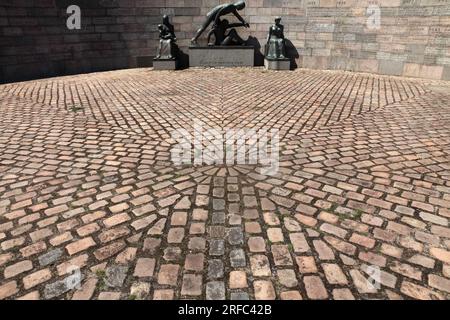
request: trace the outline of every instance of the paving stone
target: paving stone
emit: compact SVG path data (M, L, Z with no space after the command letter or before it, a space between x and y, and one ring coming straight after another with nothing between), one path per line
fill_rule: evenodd
M242 217L236 214L230 214L228 220L229 225L241 225L242 223Z
M224 273L224 266L222 260L215 259L213 260L209 260L208 263L208 278L211 279L219 279L223 277Z
M230 262L232 267L235 268L245 267L246 265L246 260L245 253L243 249L235 249L230 252Z
M322 281L319 277L315 276L305 276L303 280L304 281L305 289L309 298L317 300L317 299L321 300L326 299L328 298L328 294L324 285Z
M269 241L271 241L273 243L282 242L284 241L284 237L282 231L282 229L278 228L271 228L267 229L267 234Z
M331 284L337 284L344 285L348 284L348 281L345 275L340 267L336 264L322 264L322 267L324 271L327 281Z
M267 256L263 255L254 255L250 257L250 259L251 269L254 277L267 277L271 276L271 272L269 260L268 260Z
M197 250L201 251L205 250L206 246L206 242L204 238L194 237L189 240L188 247L191 250Z
M32 262L30 260L26 260L24 261L18 262L5 268L4 271L4 275L5 279L11 278L22 273L32 270L33 266Z
M355 300L355 299L352 293L349 289L345 288L341 289L334 289L332 293L334 301L335 300Z
M184 268L186 270L195 271L199 272L203 270L204 266L204 255L203 253L199 253L197 254L189 254L186 256Z
M298 291L287 291L280 293L280 299L283 300L302 300L302 297L300 292Z
M428 280L429 285L432 287L444 292L450 293L450 280L443 277L441 277L437 275L430 274Z
M366 278L360 271L354 269L350 271L350 274L354 284L359 293L364 294L372 293L376 293L377 291L374 285L369 281L369 277Z
M50 265L54 263L62 256L63 252L61 248L57 248L57 249L52 250L38 257L39 262L42 267Z
M266 245L263 237L250 237L248 241L248 245L250 252L258 252L258 253L267 251L266 250Z
M187 212L175 212L172 214L171 221L171 225L174 226L182 226L186 225L187 221Z
M152 277L154 273L155 266L156 260L152 258L141 258L137 260L136 266L133 275L137 277Z
M71 290L67 285L66 281L64 280L60 280L62 281L58 281L51 284L47 284L45 287L44 291L44 295L45 299L50 299L61 296L62 294L66 293Z
M181 259L182 255L182 250L178 247L166 247L168 248L164 249L164 253L163 258L167 261L176 261Z
M225 222L225 213L223 212L214 212L212 216L212 224L224 224Z
M196 275L188 274L183 276L183 279L181 291L181 295L192 296L200 296L202 293L202 276L200 275Z
M209 234L211 238L217 238L221 239L225 238L226 232L226 230L224 226L211 226L209 229Z
M105 300L109 301L114 300L119 300L121 297L121 293L119 292L101 292L98 297L98 300Z
M183 241L185 234L185 230L182 228L171 228L169 231L167 238L168 243L180 243Z
M52 299L60 296L80 286L83 280L83 274L79 276L75 274L72 276L66 277L65 279L61 280L45 285L44 291L44 295L45 299Z
M235 301L241 301L250 300L248 293L244 292L234 292L230 293L230 300Z
M289 288L293 288L297 286L298 285L298 281L295 274L294 270L290 270L286 269L284 270L278 270L277 272L279 281L282 286Z
M206 221L208 218L208 211L203 209L195 208L197 209L194 209L192 216L194 220L202 221Z
M220 199L213 199L213 209L216 210L224 210L225 208L225 201Z
M245 271L231 271L229 275L229 285L230 289L236 289L245 288L248 286L247 281L247 277Z
M88 259L89 258L87 254L83 254L83 255L78 256L71 259L58 265L57 264L56 270L57 268L58 275L62 276L72 272L74 267L80 268L81 269L87 265Z
M285 245L272 245L271 249L275 265L280 266L288 266L293 264L292 258L287 246Z
M134 283L133 283L130 289L130 298L137 300L144 300L149 293L150 291L150 285L149 283L141 282L136 282Z
M405 281L404 281L401 286L400 291L405 295L418 300L443 300L443 296L437 292L432 290L427 289L426 287L415 284L411 282Z
M128 264L133 261L135 260L137 249L135 248L129 247L116 256L115 262L118 264Z
M27 290L47 281L51 279L52 275L49 269L42 269L44 270L40 270L28 275L23 278L24 288Z
M98 259L96 260L102 261L111 257L118 253L125 248L126 244L122 241L119 241L112 243L94 251L94 256Z
M213 282L208 282L206 285L206 300L225 300L225 285L223 282L215 281L211 281Z
M154 291L153 300L173 300L174 296L174 290L168 289L159 289Z
M158 249L160 247L161 241L160 239L152 238L146 238L144 241L143 249L144 251L148 251L149 253L154 254Z
M4 299L9 297L15 294L19 291L16 281L10 281L1 285L0 286L0 299Z
M299 253L304 253L309 251L310 249L309 245L303 233L292 233L289 235L293 248L294 248L294 252Z
M275 290L271 281L261 280L259 280L254 282L254 286L255 298L257 300L275 300L276 298Z
M312 241L315 248L318 253L320 259L323 260L334 260L335 258L334 252L333 251L329 246L325 244L325 242L318 240Z
M86 280L86 281L81 287L79 290L75 291L72 297L72 300L88 300L92 298L96 289L96 286L98 282L98 279L94 278L90 278Z
M16 299L18 300L31 301L35 301L40 300L41 295L40 297L39 291L33 291L29 293L22 296Z
M209 245L210 249L209 250L209 255L214 256L220 256L224 255L225 249L225 241L223 240L210 240Z
M179 265L171 264L166 264L161 266L158 275L158 284L163 285L167 285L174 286L177 284L178 278L178 274L180 267Z
M128 268L127 266L122 266L116 265L114 266L109 267L106 269L105 284L108 286L114 288L121 288L127 276Z

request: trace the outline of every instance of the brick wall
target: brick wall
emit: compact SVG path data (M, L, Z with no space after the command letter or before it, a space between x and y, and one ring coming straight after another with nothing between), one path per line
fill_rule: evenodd
M106 70L150 65L156 50L158 34L155 30L163 14L171 14L181 48L188 54L189 40L203 20L203 16L214 6L227 1L214 0L0 0L0 82L4 82L66 74ZM242 31L243 36L254 36L263 47L269 27L275 16L281 15L286 29L286 35L298 51L297 65L310 68L335 69L450 80L450 0L247 0L247 8L243 14L251 24L251 29ZM80 5L82 12L82 30L68 30L66 26L67 7L72 4ZM375 29L368 24L367 7L377 4L381 9L381 28Z

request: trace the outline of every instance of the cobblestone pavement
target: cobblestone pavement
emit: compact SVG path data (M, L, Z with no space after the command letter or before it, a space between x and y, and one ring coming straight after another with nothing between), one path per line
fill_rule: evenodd
M450 85L445 83L359 74L302 70L275 74L258 69L214 70L186 70L175 73L138 69L50 79L0 86L0 299L412 299L449 299L450 292ZM274 176L260 175L257 165L175 167L170 158L173 129L184 128L192 132L193 119L199 119L213 128L280 129L280 172ZM368 285L368 277L379 267L380 288ZM76 278L82 276L81 286L76 286Z

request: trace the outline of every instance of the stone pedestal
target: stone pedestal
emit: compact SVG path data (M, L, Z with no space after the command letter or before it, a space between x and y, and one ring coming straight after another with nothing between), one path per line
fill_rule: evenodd
M291 68L291 60L289 59L278 59L274 60L265 58L265 68L268 70L290 70Z
M162 60L154 59L153 62L153 66L154 70L177 70L178 66L178 60Z
M255 48L251 46L207 46L203 47L195 46L191 46L189 49L190 62L189 63L190 67L254 67Z

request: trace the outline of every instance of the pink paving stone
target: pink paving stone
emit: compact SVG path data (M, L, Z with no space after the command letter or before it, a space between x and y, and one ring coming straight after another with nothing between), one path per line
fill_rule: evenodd
M66 246L66 249L69 254L69 255L73 255L85 250L89 249L91 247L95 246L96 244L92 238L88 237L69 244L69 245Z
M94 294L98 280L99 279L91 278L87 280L86 281L79 290L75 291L72 297L72 300L87 300L91 299Z
M51 279L52 277L51 271L48 269L44 269L39 271L38 271L28 275L23 278L24 288L27 290L47 281Z
M173 300L174 296L174 290L168 289L159 289L154 291L153 300Z
M302 300L302 297L300 292L298 291L287 291L280 293L280 296L281 300Z
M276 298L275 290L271 281L262 280L258 280L253 283L255 295L255 299L258 300L275 300Z
M133 275L139 277L152 277L154 273L155 266L156 260L152 258L141 258L137 260L137 263Z
M185 270L195 271L199 272L203 270L204 264L204 254L200 253L196 254L188 254L186 257L185 264L184 266Z
M0 299L4 299L9 297L15 294L19 291L16 281L11 281L0 285Z
M248 246L250 251L253 252L265 252L266 248L265 242L263 238L261 237L253 237L248 240Z
M310 299L319 300L323 300L328 298L328 294L324 285L320 277L314 276L305 276L303 280L307 294Z
M240 289L248 287L247 278L245 271L231 271L229 277L229 285L230 289Z
M24 261L18 262L5 268L4 271L4 275L5 279L11 278L22 273L32 270L33 266L32 262L30 260L26 260Z
M179 265L171 264L161 265L158 275L158 283L161 285L168 285L172 286L176 285L178 278L178 274L180 267Z

